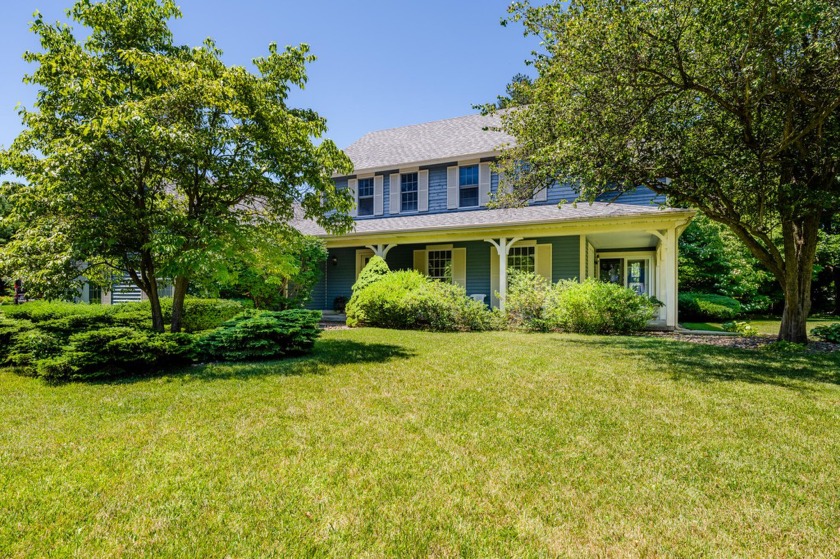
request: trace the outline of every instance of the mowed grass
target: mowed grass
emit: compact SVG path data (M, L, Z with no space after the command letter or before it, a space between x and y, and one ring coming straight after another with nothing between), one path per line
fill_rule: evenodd
M0 557L637 557L840 557L840 355L814 354L786 357L644 337L593 337L510 333L440 334L363 329L326 331L312 358L252 365L207 365L163 376L110 383L53 386L0 371Z
M777 336L780 330L781 320L760 318L761 319L744 319L760 334ZM681 322L681 326L690 330L717 331L724 331L723 327L723 323L707 322ZM807 324L807 328L809 333L815 328L821 326L827 326L836 323L840 323L840 319L833 317L809 317Z

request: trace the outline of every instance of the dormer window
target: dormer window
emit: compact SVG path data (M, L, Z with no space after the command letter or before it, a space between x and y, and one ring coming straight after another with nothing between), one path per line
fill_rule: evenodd
M372 178L358 179L358 216L370 216L374 214L374 179Z
M471 165L459 167L459 208L475 207L479 206L479 165Z
M418 210L418 173L415 172L411 173L405 173L400 176L400 180L401 212L413 212Z

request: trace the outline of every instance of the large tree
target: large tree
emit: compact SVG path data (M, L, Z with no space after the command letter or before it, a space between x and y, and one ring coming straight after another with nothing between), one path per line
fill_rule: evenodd
M730 1L726 0L576 0L535 7L526 2L512 3L510 20L524 23L525 32L540 37L542 49L533 60L539 75L529 93L530 105L503 116L504 125L519 141L502 162L514 184L513 193L500 203L518 203L557 179L578 185L585 200L605 191L630 190L643 185L667 196L672 204L695 206L710 218L728 226L778 281L786 298L779 338L798 342L807 341L806 321L810 308L811 279L821 221L840 210L840 44L840 3L827 0Z
M41 40L42 50L24 56L38 67L24 80L40 88L34 109L20 111L25 128L0 161L27 182L12 194L13 211L26 218L16 236L20 243L34 243L43 237L44 223L59 220L74 257L85 261L85 274L104 284L125 273L150 298L155 329L164 330L157 285L163 279L175 282L172 331L180 330L183 299L192 278L218 273L232 249L251 229L290 220L297 207L333 232L348 228L350 199L335 188L331 175L351 169L349 159L329 140L317 143L327 129L324 119L311 110L290 108L286 102L291 88L305 86L307 63L313 60L306 45L279 50L272 44L266 57L254 59L255 72L222 63L221 53L210 40L193 49L175 44L167 22L181 13L171 0L79 0L67 14L93 32L80 42L67 24L48 24L37 13L32 28Z

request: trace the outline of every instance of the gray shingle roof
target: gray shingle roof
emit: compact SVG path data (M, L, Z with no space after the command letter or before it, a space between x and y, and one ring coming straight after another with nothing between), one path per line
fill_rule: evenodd
M505 133L484 128L499 126L500 116L485 116L476 114L455 118L368 133L344 150L353 162L356 172L372 169L395 168L411 164L416 165L433 161L466 159L471 156L497 151L506 144L513 144L514 138Z
M437 231L441 230L495 226L501 227L510 226L540 224L566 221L639 216L658 216L670 213L686 213L687 210L615 203L596 202L591 204L586 203L568 204L559 207L553 204L516 208L463 211L356 220L355 231L349 235L367 235L410 232ZM306 220L298 220L292 224L304 234L324 237L328 236L322 228L312 221Z

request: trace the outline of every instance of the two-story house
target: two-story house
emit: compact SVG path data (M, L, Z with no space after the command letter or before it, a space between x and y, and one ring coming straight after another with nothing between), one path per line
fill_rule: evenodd
M322 279L313 291L312 308L329 310L337 297L349 297L359 273L374 254L384 257L391 269L416 269L435 279L463 284L468 294L495 307L503 307L509 269L525 270L539 274L552 281L595 277L623 285L663 301L658 323L669 328L677 325L677 240L694 215L690 210L663 208L655 194L643 188L612 201L572 204L577 195L568 187L558 183L538 193L526 208L491 209L487 207L499 186L499 178L490 165L500 155L500 146L510 145L514 139L494 128L498 117L473 115L463 117L369 133L344 150L356 166L354 174L335 178L338 188L349 188L355 200L355 229L346 235L330 236L311 221L296 224L305 233L324 238L329 254Z

